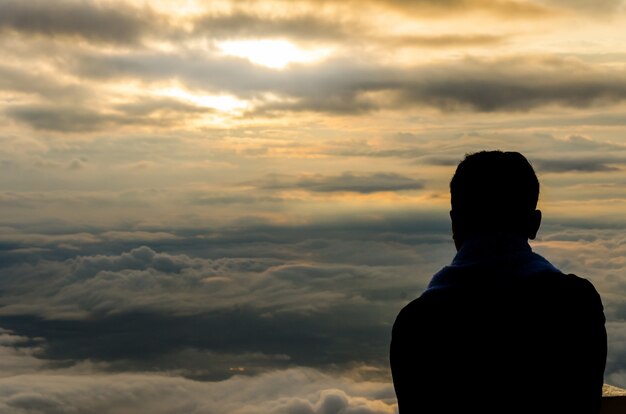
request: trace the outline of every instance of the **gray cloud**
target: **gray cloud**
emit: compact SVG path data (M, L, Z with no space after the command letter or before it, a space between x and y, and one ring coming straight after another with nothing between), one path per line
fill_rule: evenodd
M385 367L391 322L400 307L418 294L434 272L454 255L447 219L416 215L393 220L313 224L308 226L256 226L216 229L155 229L80 232L73 234L12 235L7 229L1 243L3 269L0 325L26 338L38 337L46 339L35 351L27 354L57 365L86 360L105 364L102 369L108 372L156 371L205 380L225 379L239 372L230 367L245 366L252 375L292 366L345 367L355 363ZM566 271L590 277L600 289L610 321L623 312L623 283L620 278L608 278L624 269L623 249L616 249L622 230L581 228L553 222L543 230L538 251ZM35 244L40 247L25 256L19 250ZM577 257L574 261L567 243L576 244ZM63 249L63 245L82 241L74 250ZM618 373L617 364L607 372Z
M41 369L45 366L45 362L33 356L39 351L38 347L42 341L38 339L15 335L11 330L0 328L0 378L23 374L35 372Z
M220 413L251 414L260 412L274 414L330 414L340 412L366 414L393 414L396 409L391 383L379 381L367 381L360 384L346 375L333 375L310 369L292 369L273 372L254 377L237 377L221 382L197 382L170 375L130 374L103 374L87 364L82 370L62 369L51 370L39 375L34 374L0 378L0 411L13 414L27 414L35 411L56 414L75 412L90 414L113 414L123 412L130 414L152 413L157 414L177 414L182 412L192 414Z
M445 111L474 111L487 112L526 111L548 105L579 108L613 105L626 99L626 79L621 72L607 68L599 69L575 60L563 58L523 57L488 61L468 59L450 64L425 65L406 69L395 68L344 59L335 59L308 66L294 66L282 72L256 66L242 59L227 59L207 56L203 59L185 54L166 55L152 54L136 55L84 56L76 69L84 76L95 78L138 77L150 81L178 78L184 80L190 88L199 88L210 91L232 93L243 98L255 97L262 101L263 93L270 92L291 100L266 102L256 109L258 113L282 111L309 111L333 113L359 113L385 108L399 109L420 106L429 106Z
M53 6L41 0L26 3L13 0L1 0L0 5L0 30L11 31L24 35L36 35L57 38L79 38L90 42L132 46L139 46L144 38L153 37L173 42L203 36L216 40L232 39L287 38L304 44L321 41L335 43L347 40L354 43L373 42L390 47L458 47L497 44L506 37L487 34L462 35L454 34L435 36L381 36L373 26L358 18L358 14L352 19L338 18L313 5L313 9L307 12L297 11L287 14L261 14L252 7L247 9L235 8L229 12L210 12L200 15L186 17L185 23L193 28L189 30L169 17L158 13L147 7L137 8L122 3L102 4L72 0L57 1ZM500 14L509 13L509 17L539 15L547 11L539 5L505 1L499 2L479 0L458 0L442 2L424 1L407 3L393 0L373 0L368 3L412 14L433 14L446 15L475 10L490 11ZM363 2L357 3L345 2L346 11L363 6ZM302 1L299 6L312 6L310 1ZM290 2L287 7L292 7L295 2Z
M461 34L450 34L446 35L417 36L417 35L410 36L388 37L380 41L384 43L387 42L396 46L406 47L445 48L449 47L453 48L475 46L481 46L496 45L504 42L509 38L505 36L485 34Z
M573 10L585 13L602 14L617 12L624 4L623 0L601 0L593 2L589 2L584 0L540 0L541 2L551 6L555 6L560 8Z
M113 116L102 114L92 110L69 106L63 107L48 105L24 105L11 107L7 111L7 115L14 119L27 124L36 129L66 132L76 132L94 130L104 128L117 118Z
M533 69L520 69L525 66L523 61L506 60L497 62L485 62L469 61L447 66L420 67L413 69L411 74L383 70L375 74L355 68L352 80L347 75L338 92L327 91L330 98L329 111L370 109L386 107L375 100L368 98L366 92L380 92L388 94L388 106L407 107L417 105L433 106L444 111L458 111L469 110L485 112L510 111L525 111L547 105L559 105L569 107L585 107L618 103L626 98L626 81L620 73L597 73L589 67L581 67L574 62L568 70L568 61L540 61L534 68L532 62L524 62ZM292 109L324 110L324 97L304 93L299 102L292 105ZM341 105L335 104L335 97ZM282 104L287 109L289 104Z
M247 205L254 204L257 206L268 204L272 205L277 204L282 204L286 202L286 200L280 197L272 196L266 196L246 194L207 194L203 195L195 195L190 198L189 203L195 205L217 205L240 204Z
M533 163L537 168L538 172L562 173L569 172L583 172L587 173L594 172L613 172L622 170L612 165L623 164L625 160L612 160L588 158L579 158L577 159L534 159Z
M228 14L209 14L196 18L194 22L194 34L204 34L212 38L223 39L228 39L280 37L286 37L302 41L323 40L335 42L344 38L351 32L359 29L353 25L346 27L344 23L328 18L324 18L313 15L265 16L239 11Z
M414 102L430 105L446 110L470 109L487 112L498 111L524 111L545 105L560 105L568 107L585 107L619 102L626 98L626 79L617 72L602 73L578 62L558 59L542 59L536 60L520 58L489 63L485 62L469 61L455 67L426 68L424 75L428 82L409 85L406 89L401 89L402 101L407 103Z
M83 318L92 315L104 316L145 311L164 312L171 315L185 315L238 307L250 307L263 313L325 311L340 302L347 306L358 296L370 297L369 292L386 289L385 284L392 283L390 278L384 283L378 270L360 265L328 264L306 265L297 260L262 258L222 258L214 260L159 253L143 245L118 255L79 256L62 264L40 262L20 281L9 277L4 286L21 290L20 283L33 289L36 278L48 281L47 287L42 286L29 294L31 305L26 304L23 297L6 295L3 300L3 315L35 314L53 318ZM336 259L349 257L352 246L348 244ZM350 280L362 280L359 291L353 290ZM400 284L392 287L397 300L403 288ZM389 264L404 255L397 253L385 259ZM402 264L407 265L418 258L406 255ZM384 256L376 255L364 264L374 264ZM315 246L318 253L326 251L323 244ZM334 280L334 275L343 274L341 282ZM128 295L135 296L135 301L127 302ZM211 302L206 302L204 297L211 297Z
M51 2L43 0L24 1L14 0L1 0L0 5L0 30L10 30L28 34L46 36L76 37L97 42L120 44L136 44L148 30L158 17L147 8L140 10L122 4L108 5L102 5L92 2L65 0Z
M500 44L508 37L499 35L481 34L459 34L420 36L380 36L372 29L356 21L346 22L334 18L308 14L292 16L266 16L240 11L236 11L230 14L210 14L197 18L194 23L194 33L216 39L233 39L288 38L303 43L324 41L334 43L344 41L359 43L365 41L379 43L388 47L420 47L424 48L457 47Z
M390 324L402 303L417 294L437 265L430 260L439 255L445 263L446 248L438 254L432 246L451 246L445 225L435 225L434 220L415 219L384 223L321 224L308 227L249 227L245 230L191 231L173 234L161 231L117 232L108 231L60 235L5 236L0 245L4 276L0 282L4 304L1 324L22 335L47 339L36 355L58 363L87 359L106 362L110 371L146 370L169 371L186 355L198 363L179 364L178 375L214 380L235 375L226 364L208 363L217 359L247 366L250 374L292 365L327 366L331 364L342 365L362 361L379 366L385 364ZM413 249L415 245L428 246L428 260ZM41 246L25 255L21 249L33 245ZM416 268L425 274L416 278ZM153 247L136 247L149 242ZM63 247L71 243L76 247L69 249Z
M16 68L0 64L0 90L30 94L57 101L67 99L82 101L91 93L87 87L74 83L64 83L43 75L42 73L34 73L29 71L24 68Z
M432 15L445 15L474 12L478 11L486 12L510 18L534 18L543 17L551 13L548 9L537 3L526 1L522 2L518 1L500 0L446 0L442 1L430 0L407 1L401 0L372 0L372 3L392 8L398 11L412 15L423 15L424 13Z
M626 384L626 325L622 319L619 321L612 321L607 324L607 334L610 339L610 347L611 351L607 358L607 368L605 374L606 382L610 384Z
M213 112L210 108L201 107L166 98L157 99L153 98L146 98L139 101L118 105L113 108L114 112L110 111L105 112L84 108L85 104L75 105L54 105L50 104L36 105L22 105L9 107L5 112L9 117L30 126L34 129L63 132L78 132L95 131L114 127L135 126L147 125L151 126L170 127L183 123L191 117Z
M578 135L572 135L565 138L557 138L549 134L508 132L504 133L484 132L470 132L457 136L438 135L431 133L423 134L401 133L390 136L382 143L359 142L356 146L354 142L345 143L337 142L323 150L323 155L364 158L392 158L406 160L417 166L426 166L449 167L450 175L461 160L463 153L469 153L490 148L519 149L515 144L511 148L511 143L524 142L525 146L522 150L539 173L558 173L577 172L584 173L620 171L626 159L626 147L621 144ZM558 157L546 158L545 154L558 154ZM459 144L459 138L464 142Z
M384 149L366 148L344 148L326 151L328 155L332 155L352 157L363 157L384 158L389 157L396 158L417 158L422 156L425 154L424 149L407 147L403 148Z
M564 144L566 145L568 150L591 151L607 151L611 152L620 151L626 151L626 145L617 143L600 141L592 139L592 138L580 135L571 135L564 140Z
M300 189L315 192L353 192L366 194L378 192L412 190L422 189L425 185L420 181L395 173L380 173L358 174L346 172L338 176L324 176L320 175L304 176L294 179L290 179L286 177L272 176L260 181L249 183L263 189Z

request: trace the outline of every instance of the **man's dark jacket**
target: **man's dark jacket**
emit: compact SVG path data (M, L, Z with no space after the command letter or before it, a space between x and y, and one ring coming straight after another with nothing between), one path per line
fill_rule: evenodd
M447 267L434 277L428 289L400 312L393 327L390 360L400 414L429 413L597 413L600 405L606 354L606 333L602 303L593 285L585 279L561 273L540 256L523 247L512 254L496 255L488 260L466 260Z

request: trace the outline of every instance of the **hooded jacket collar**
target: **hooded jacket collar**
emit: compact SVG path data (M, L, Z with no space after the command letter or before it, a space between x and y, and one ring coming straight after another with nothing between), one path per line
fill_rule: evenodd
M464 285L468 283L466 272L458 271L483 268L497 269L499 274L503 277L522 277L543 272L561 272L542 256L532 251L527 238L513 235L495 235L491 236L483 236L469 239L465 241L450 265L445 267L435 274L428 286L427 290ZM471 272L479 274L481 272Z

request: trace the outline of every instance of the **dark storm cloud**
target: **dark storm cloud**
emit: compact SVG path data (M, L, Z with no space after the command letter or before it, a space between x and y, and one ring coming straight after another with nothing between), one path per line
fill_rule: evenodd
M97 42L121 44L136 44L159 18L147 8L137 9L121 4L103 5L92 2L68 0L53 1L39 0L26 1L12 0L0 0L0 30L9 30L27 34L47 36L76 37Z
M300 189L315 192L351 192L367 194L377 192L394 191L415 190L424 188L423 183L415 179L394 173L380 173L358 174L349 172L345 172L337 176L326 176L320 175L308 176L304 176L294 179L278 176L270 176L263 180L249 183L263 189Z

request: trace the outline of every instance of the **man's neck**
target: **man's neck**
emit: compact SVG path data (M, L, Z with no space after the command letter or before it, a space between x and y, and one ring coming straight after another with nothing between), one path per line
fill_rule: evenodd
M530 245L528 243L528 238L524 236L507 233L491 234L476 236L466 239L461 246L454 259L453 264L465 264L473 262L489 261L532 252Z

